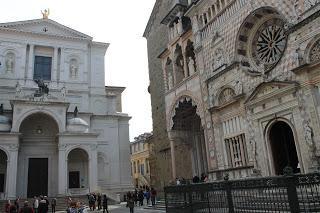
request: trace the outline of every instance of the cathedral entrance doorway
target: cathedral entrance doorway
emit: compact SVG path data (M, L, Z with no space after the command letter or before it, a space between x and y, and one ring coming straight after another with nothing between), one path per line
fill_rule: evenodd
M28 189L27 196L31 198L32 197L42 195L47 195L48 193L48 158L30 158L29 160L28 175Z
M43 113L35 113L24 119L20 126L20 132L21 134L19 147L18 158L17 185L17 194L22 197L32 197L41 195L46 196L55 196L58 192L58 140L57 136L59 131L57 123L51 116Z
M272 154L273 158L274 166L274 170L276 175L281 175L284 173L284 169L288 166L292 168L294 173L299 173L300 169L298 157L296 148L295 143L293 132L290 126L286 122L282 121L278 121L272 125L269 135Z
M175 153L175 157L176 173L177 177L190 178L196 176L200 177L202 173L207 173L207 160L206 147L204 135L204 130L201 124L201 119L197 112L197 105L193 104L191 99L184 98L186 99L180 101L177 108L175 110L175 114L173 118L173 123L172 132L175 132L176 138L174 142L176 147Z

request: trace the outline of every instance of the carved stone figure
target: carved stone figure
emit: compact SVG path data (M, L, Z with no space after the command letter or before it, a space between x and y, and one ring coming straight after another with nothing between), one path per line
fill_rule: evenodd
M20 96L21 94L21 90L22 92L21 86L19 82L18 83L17 81L15 90L16 92L16 96Z
M239 95L243 93L243 86L241 81L237 81L235 87L235 92L238 96Z
M39 89L36 91L35 95L36 97L40 97L44 95L45 94L49 95L47 94L49 94L49 90L48 85L44 84L43 80L42 79L38 79L34 81L37 83Z
M48 19L48 17L50 14L50 10L48 9L43 10L45 11L41 11L43 18L44 19Z
M172 72L168 72L168 78L167 76L168 80L168 89L171 90L169 89L173 88L173 77Z
M195 63L193 59L191 58L193 57L189 57L188 70L189 68L189 74L192 75L195 73Z
M76 106L74 110L74 118L78 117L78 111L79 113L78 108L77 106Z
M305 139L308 145L311 147L314 145L313 140L313 131L311 127L310 127L308 122L305 122L304 127L304 133Z
M77 67L76 61L72 61L70 65L70 76L73 78L77 77L78 69L78 65Z
M64 85L61 90L61 94L64 99L66 96L66 88Z
M213 69L217 69L221 67L224 64L223 51L222 49L218 49L215 53L214 60Z
M14 55L12 54L7 54L5 63L6 67L6 72L13 72L14 66Z

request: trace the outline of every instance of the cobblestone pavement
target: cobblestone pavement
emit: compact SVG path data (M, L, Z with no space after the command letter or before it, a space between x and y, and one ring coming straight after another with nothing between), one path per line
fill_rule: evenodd
M130 213L129 208L126 208L125 204L121 204L123 205L110 206L110 211L108 212L113 213ZM134 212L135 213L165 213L165 211L158 210L154 210L146 209L139 207L135 207Z

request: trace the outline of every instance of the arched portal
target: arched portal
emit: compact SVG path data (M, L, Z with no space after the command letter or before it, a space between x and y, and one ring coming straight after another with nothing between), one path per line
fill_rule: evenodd
M76 148L71 151L68 155L68 188L72 190L76 190L79 189L84 190L89 188L89 158L88 153L84 150L80 148Z
M282 175L285 167L289 166L293 168L294 173L300 173L299 162L297 152L295 144L293 132L290 126L286 122L282 121L277 121L279 122L274 123L270 129L269 136L271 148L273 160L275 173L277 175Z
M5 193L6 185L7 168L7 164L8 158L7 154L2 150L0 150L0 193Z
M25 197L32 197L42 195L52 196L57 194L58 184L58 140L57 135L59 131L58 125L55 120L55 119L48 115L43 113L35 113L24 119L20 126L20 132L21 134L18 159L18 168L17 195Z
M176 149L175 153L176 165L176 174L178 177L191 178L196 175L199 176L203 173L207 173L207 158L205 140L204 134L204 130L201 124L201 119L197 112L197 106L193 104L191 99L184 98L186 99L180 101L178 105L175 109L175 114L172 119L173 119L173 126L171 131L177 133L176 135L177 137L175 141Z

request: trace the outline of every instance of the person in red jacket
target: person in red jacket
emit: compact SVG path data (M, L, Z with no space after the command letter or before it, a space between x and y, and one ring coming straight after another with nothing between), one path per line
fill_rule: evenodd
M5 213L9 213L11 204L10 200L7 200L7 201L4 207L5 209Z

